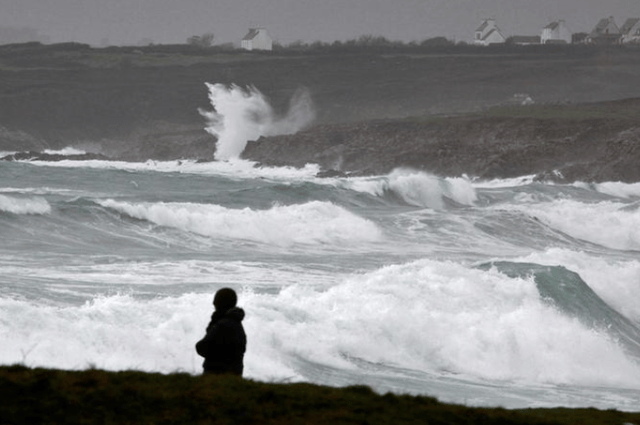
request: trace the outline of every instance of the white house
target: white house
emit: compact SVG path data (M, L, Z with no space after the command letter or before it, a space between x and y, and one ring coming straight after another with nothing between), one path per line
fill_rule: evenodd
M505 43L506 39L502 34L496 24L494 19L485 19L480 26L476 29L473 44L487 46L491 44L498 44Z
M596 26L585 40L588 44L610 45L619 43L622 37L620 30L616 24L613 17L609 17L600 20Z
M572 33L567 27L564 20L558 20L549 24L543 28L541 35L541 44L570 44L572 41Z
M267 33L266 29L262 28L251 28L241 41L241 48L248 50L272 50L272 45L273 43L271 37Z
M626 44L631 43L640 43L640 18L628 18L625 22L620 29L622 36L622 43Z

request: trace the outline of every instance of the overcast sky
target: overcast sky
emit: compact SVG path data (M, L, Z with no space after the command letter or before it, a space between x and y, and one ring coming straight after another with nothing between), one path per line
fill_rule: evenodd
M298 40L308 42L352 39L364 34L381 35L393 40L419 41L440 35L458 41L471 41L474 30L483 18L494 17L505 35L538 35L541 28L553 20L564 19L572 32L589 32L601 18L613 16L620 27L627 17L640 17L640 0L0 0L0 27L30 27L38 30L40 35L48 36L51 42L76 41L99 45L106 39L111 44L134 44L146 39L159 43L183 43L190 36L213 31L217 43L230 42L238 43L249 27L264 26L275 40L285 44Z

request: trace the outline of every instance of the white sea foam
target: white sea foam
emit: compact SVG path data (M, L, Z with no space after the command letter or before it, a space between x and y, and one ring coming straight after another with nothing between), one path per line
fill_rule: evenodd
M76 300L86 299L98 294L111 295L118 293L133 293L156 297L179 294L221 284L243 287L250 283L251 287L276 287L293 283L318 287L326 287L334 284L337 276L342 276L333 270L315 270L291 264L279 264L244 261L188 260L160 261L129 261L115 255L93 258L92 262L85 264L78 264L74 262L58 262L37 267L29 267L31 261L20 256L0 258L0 276L10 276L14 282L49 282L40 292L44 300L52 293L65 299ZM29 283L23 283L23 293L30 293ZM3 289L0 285L0 296Z
M167 372L181 370L195 372L200 363L192 348L206 325L206 313L210 305L210 299L193 295L176 298L166 298L147 301L135 300L126 294L107 297L99 297L80 307L59 307L32 303L25 301L0 298L0 331L3 335L3 347L0 351L0 364L23 362L28 365L72 369L81 369L93 366L111 370L134 369Z
M0 187L0 193L21 194L41 195L54 194L59 194L71 196L78 196L88 193L86 192L73 189L64 188L42 187L25 187L21 188L15 187Z
M275 206L268 210L238 209L231 209L216 205L187 203L131 203L112 200L98 201L103 206L113 209L137 219L147 220L162 226L166 226L214 238L219 237L245 240L280 246L288 246L294 244L348 244L377 241L383 236L375 224L331 203L315 201L299 205Z
M526 176L517 177L513 178L501 179L481 180L477 179L473 181L474 187L479 188L504 188L524 186L531 184L535 181L535 175L530 175Z
M424 172L407 169L397 169L387 176L370 178L356 178L346 180L345 185L351 189L371 194L375 196L382 196L387 192L392 192L409 205L439 209L445 208L444 197L463 205L473 205L477 198L475 190L469 180L465 178L442 178Z
M10 196L0 195L0 212L6 212L14 214L23 215L31 214L36 215L51 213L51 207L47 201L43 198L38 197L32 198L21 198Z
M249 288L239 289L240 306L246 309L245 327L250 345L245 360L245 377L264 380L304 380L306 371L295 365L294 358L343 370L359 370L357 359L375 364L434 373L457 374L461 377L536 384L639 387L640 366L626 357L621 348L605 335L586 328L577 321L563 316L541 300L534 283L526 279L511 279L494 271L482 271L451 263L424 260L402 265L385 267L367 274L346 278L323 290L302 284L289 286L275 292L254 292ZM93 366L112 370L131 369L166 372L181 371L200 373L201 360L192 347L203 334L211 309L211 292L141 300L129 295L100 296L82 306L56 306L40 302L0 298L0 332L3 336L0 364L23 362L28 365L73 369Z
M83 150L81 150L70 146L62 149L57 150L47 149L43 151L44 153L52 155L61 155L65 156L76 155L82 155L87 153Z
M640 198L640 183L605 182L601 183L590 184L582 183L576 183L576 186L595 190L602 193L621 198Z
M526 212L552 227L573 237L614 249L629 250L640 250L640 210L636 208L631 210L627 209L627 205L614 202L585 203L572 200L559 200L551 202L526 205Z
M265 96L256 88L252 86L245 88L235 85L227 86L223 84L215 84L205 83L209 91L209 98L214 111L199 111L208 121L206 131L215 136L217 140L215 158L219 160L226 160L239 157L249 141L257 140L261 136L270 136L295 133L310 123L314 117L314 111L310 96L307 91L298 91L291 100L289 110L284 116L278 117Z
M496 272L470 269L455 264L420 261L411 264L387 267L366 275L349 279L324 292L293 286L285 289L275 297L267 295L244 296L253 314L247 320L248 329L259 327L261 331L251 336L260 354L270 358L286 355L306 358L310 361L342 369L352 369L357 367L348 360L355 357L375 364L385 364L435 373L444 371L487 379L575 385L625 385L638 388L640 367L625 356L624 351L606 336L586 328L577 321L563 316L541 300L534 283L529 280L508 278ZM249 368L262 376L267 370L256 371L258 361Z
M313 179L320 169L317 164L307 164L304 168L284 167L273 167L257 166L256 162L240 159L231 159L227 161L201 162L190 160L168 161L156 161L150 160L143 163L116 161L92 160L82 161L64 160L52 162L46 161L29 161L30 165L46 167L73 168L86 168L110 170L120 170L136 172L154 172L220 176L239 179L262 178L281 181L287 181L305 179Z

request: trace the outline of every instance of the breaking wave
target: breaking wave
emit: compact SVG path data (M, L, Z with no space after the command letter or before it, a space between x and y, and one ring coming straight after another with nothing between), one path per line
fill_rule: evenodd
M573 237L613 249L640 251L640 210L638 205L627 205L615 202L584 203L571 200L559 200L527 207L529 213L546 224Z
M352 189L376 196L392 195L399 198L407 204L419 207L426 207L434 209L444 209L447 200L452 201L458 204L472 206L477 199L476 191L469 180L465 178L443 178L424 172L405 169L398 169L383 178L363 179L352 180L348 183Z
M303 283L291 285L275 293L256 292L246 287L239 293L243 308L251 312L244 324L253 347L245 358L247 375L255 379L286 379L305 380L308 370L297 367L293 359L304 358L310 363L343 370L355 370L359 361L390 368L399 364L405 369L501 381L546 384L601 386L606 384L637 388L640 368L607 329L597 329L566 313L574 290L579 297L592 296L584 282L561 293L550 304L536 279L523 270L515 274L490 268L484 270L446 262L420 260L404 264L387 266L364 274L338 279L329 289L321 290ZM185 350L201 337L211 305L209 295L188 293L173 297L157 297L145 300L122 294L96 297L83 305L62 307L0 297L0 315L12 320L0 321L0 329L6 333L7 349L0 351L0 361L6 363L21 359L32 365L69 368L87 367L91 364L112 370L131 369L170 372L178 370L198 372L201 361L192 350ZM566 279L572 274L553 267L551 278ZM512 262L509 270L522 266ZM584 314L595 314L600 312L591 310Z
M205 83L209 91L209 98L214 111L199 110L200 114L207 119L206 131L215 136L217 140L215 156L216 160L227 160L239 157L249 141L257 140L260 136L270 136L295 133L312 122L315 116L314 108L308 90L298 90L291 99L288 111L284 116L278 116L273 109L266 97L254 86L243 88L234 84L230 86L222 84L215 84Z
M20 198L2 195L0 195L0 212L5 212L20 215L24 215L31 214L36 215L51 213L51 206L44 198Z
M231 209L216 205L188 203L131 203L112 200L98 201L103 206L137 219L146 220L159 225L175 228L184 231L214 238L219 237L237 239L280 246L288 246L294 244L318 244L371 242L381 239L382 233L375 224L329 202L315 201L303 204L284 206L275 206L268 210L242 209Z

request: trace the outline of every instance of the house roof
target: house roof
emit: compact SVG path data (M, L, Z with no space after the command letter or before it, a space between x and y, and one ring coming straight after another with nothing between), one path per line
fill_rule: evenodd
M260 30L259 28L251 28L248 33L244 36L242 40L251 40L253 39L259 34Z
M482 24L476 29L476 32L481 32L485 30L488 26L490 21L494 21L491 19L485 19Z
M621 34L628 34L640 20L640 18L630 18L625 21L625 22L620 29Z
M559 21L554 21L543 28L546 29L555 30L559 25Z
M488 32L482 39L484 41L488 39L489 37L495 33L499 34L502 38L504 38L500 32L497 28L494 28Z
M591 37L600 36L612 36L619 35L620 31L613 19L613 17L605 18L601 19L594 29L590 35ZM611 31L607 31L610 27Z

